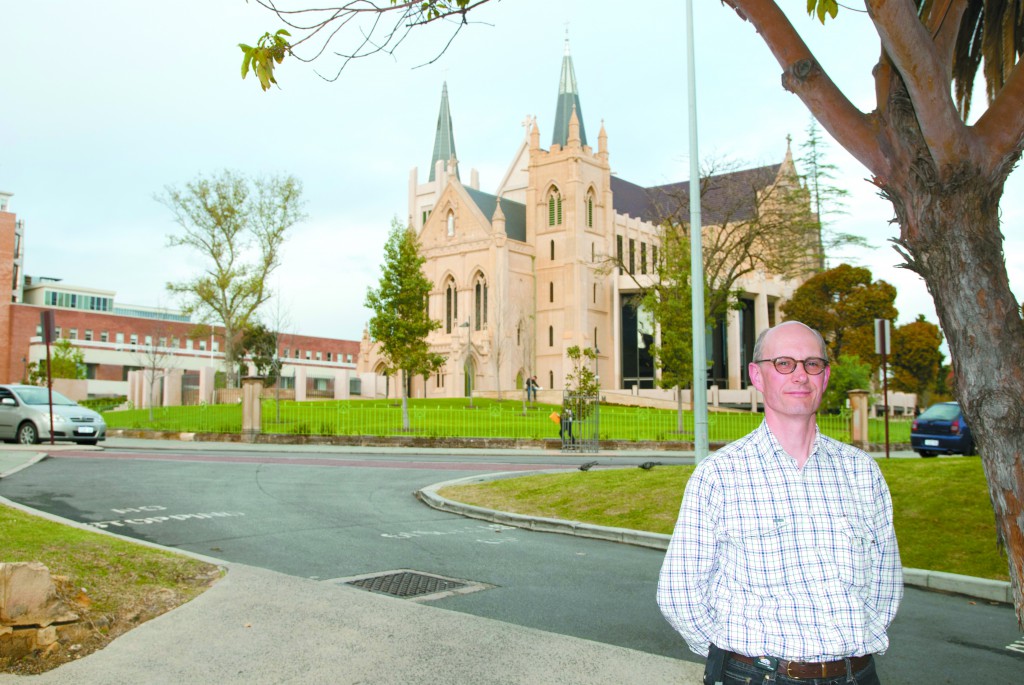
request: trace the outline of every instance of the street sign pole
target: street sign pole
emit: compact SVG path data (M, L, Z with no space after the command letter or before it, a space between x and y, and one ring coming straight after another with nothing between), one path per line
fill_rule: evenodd
M41 326L46 352L46 371L48 394L49 426L50 444L54 445L53 407L52 392L52 380L51 363L50 344L54 336L55 328L55 315L53 310L45 310L41 312Z
M880 319L875 320L876 353L881 355L883 379L883 395L884 417L885 439L885 451L887 460L890 456L889 412L888 397L887 372L887 358L890 353L890 324L888 320Z

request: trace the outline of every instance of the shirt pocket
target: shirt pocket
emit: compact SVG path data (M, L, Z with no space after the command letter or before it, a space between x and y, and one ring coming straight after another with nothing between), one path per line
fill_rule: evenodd
M795 551L788 549L789 525L787 521L775 519L770 521L750 521L728 527L724 532L727 552L722 570L741 586L755 592L765 591L785 583L786 575L786 556Z
M862 587L867 585L871 566L871 549L873 538L870 529L863 520L853 517L842 517L835 522L835 532L832 542L825 551L825 556L838 575L841 582L852 587Z

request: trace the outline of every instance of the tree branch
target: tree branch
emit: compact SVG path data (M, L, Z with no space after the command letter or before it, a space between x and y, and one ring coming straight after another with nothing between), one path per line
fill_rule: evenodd
M967 127L963 123L955 106L950 89L951 69L949 64L944 64L930 32L918 17L914 0L865 0L866 7L887 55L904 82L925 142L937 168L960 164L965 158L972 157Z
M989 159L1001 164L1009 154L1016 152L1018 156L1024 144L1024 68L1019 60L1008 80L994 101L973 127L980 147L979 155L984 159Z
M784 70L783 86L798 96L827 131L844 147L876 175L886 177L890 176L890 163L881 152L883 148L872 118L858 110L846 97L821 67L808 47L784 14L773 0L722 0L734 8L741 17L751 22Z

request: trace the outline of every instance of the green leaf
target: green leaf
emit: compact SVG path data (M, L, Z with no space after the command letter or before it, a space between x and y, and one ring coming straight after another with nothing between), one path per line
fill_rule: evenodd
M252 59L252 50L250 47L245 53L241 70L241 74L243 79L245 79L250 68L250 64Z

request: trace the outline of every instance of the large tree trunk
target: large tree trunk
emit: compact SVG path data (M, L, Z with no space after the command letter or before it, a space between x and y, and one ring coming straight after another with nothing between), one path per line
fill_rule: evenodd
M1007 555L1019 625L1024 623L1024 456L1024 332L1020 308L1009 288L999 225L999 202L1005 177L985 178L974 169L958 169L935 179L935 174L921 173L923 165L913 165L906 174L883 187L894 205L902 229L899 244L905 250L909 267L924 277L949 345L958 397L974 436L983 464L996 517L998 542Z

